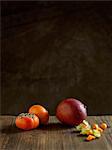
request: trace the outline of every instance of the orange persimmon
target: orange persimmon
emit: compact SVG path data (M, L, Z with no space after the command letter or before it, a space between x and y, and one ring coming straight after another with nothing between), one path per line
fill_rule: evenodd
M25 113L21 113L21 114L17 116L15 121L16 127L17 127L24 130L28 130L33 129L39 126L39 118L34 114Z
M49 113L48 112L43 106L39 105L34 105L30 107L28 111L29 113L34 114L37 116L38 116L39 119L41 124L47 124L49 119Z

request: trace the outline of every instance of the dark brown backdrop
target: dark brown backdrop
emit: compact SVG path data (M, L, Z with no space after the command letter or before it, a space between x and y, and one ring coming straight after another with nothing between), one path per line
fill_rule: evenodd
M21 112L27 111L27 109L30 105L38 103L43 105L48 108L51 114L54 114L57 103L67 97L74 97L81 100L83 102L88 106L88 115L99 114L112 114L112 2L2 2L2 68L2 82L1 105L2 103L1 112L3 114L17 114Z

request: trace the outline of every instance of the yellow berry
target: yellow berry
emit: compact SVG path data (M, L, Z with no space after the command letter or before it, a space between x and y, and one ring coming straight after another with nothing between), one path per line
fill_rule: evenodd
M87 135L89 136L85 139L88 141L94 140L96 137L92 135Z
M106 123L102 123L101 125L100 123L100 126L103 130L107 128L107 124Z
M93 124L92 127L94 129L98 129L99 128L98 124Z

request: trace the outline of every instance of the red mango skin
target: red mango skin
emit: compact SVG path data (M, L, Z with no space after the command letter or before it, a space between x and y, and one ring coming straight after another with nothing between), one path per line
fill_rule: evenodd
M64 124L68 125L73 126L80 124L87 116L87 112L86 108L83 103L80 102L80 101L73 98L69 98L67 99L66 99L59 103L59 104L56 109L56 116L59 120L61 122Z

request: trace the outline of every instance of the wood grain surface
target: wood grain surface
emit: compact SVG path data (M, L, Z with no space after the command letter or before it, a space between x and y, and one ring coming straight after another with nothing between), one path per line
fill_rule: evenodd
M86 142L84 139L86 138L82 136L81 135L80 137L76 131L74 131L74 128L68 127L61 124L58 121L54 116L51 116L50 119L49 124L46 126L42 126L36 129L29 131L20 131L22 130L16 128L14 123L15 119L15 116L0 116L0 127L1 131L0 142L0 150L103 150L111 150L112 148L112 116L90 116L86 119L91 123L95 122L97 123L104 122L104 121L108 124L109 128L102 134L101 138L95 140L90 142Z

